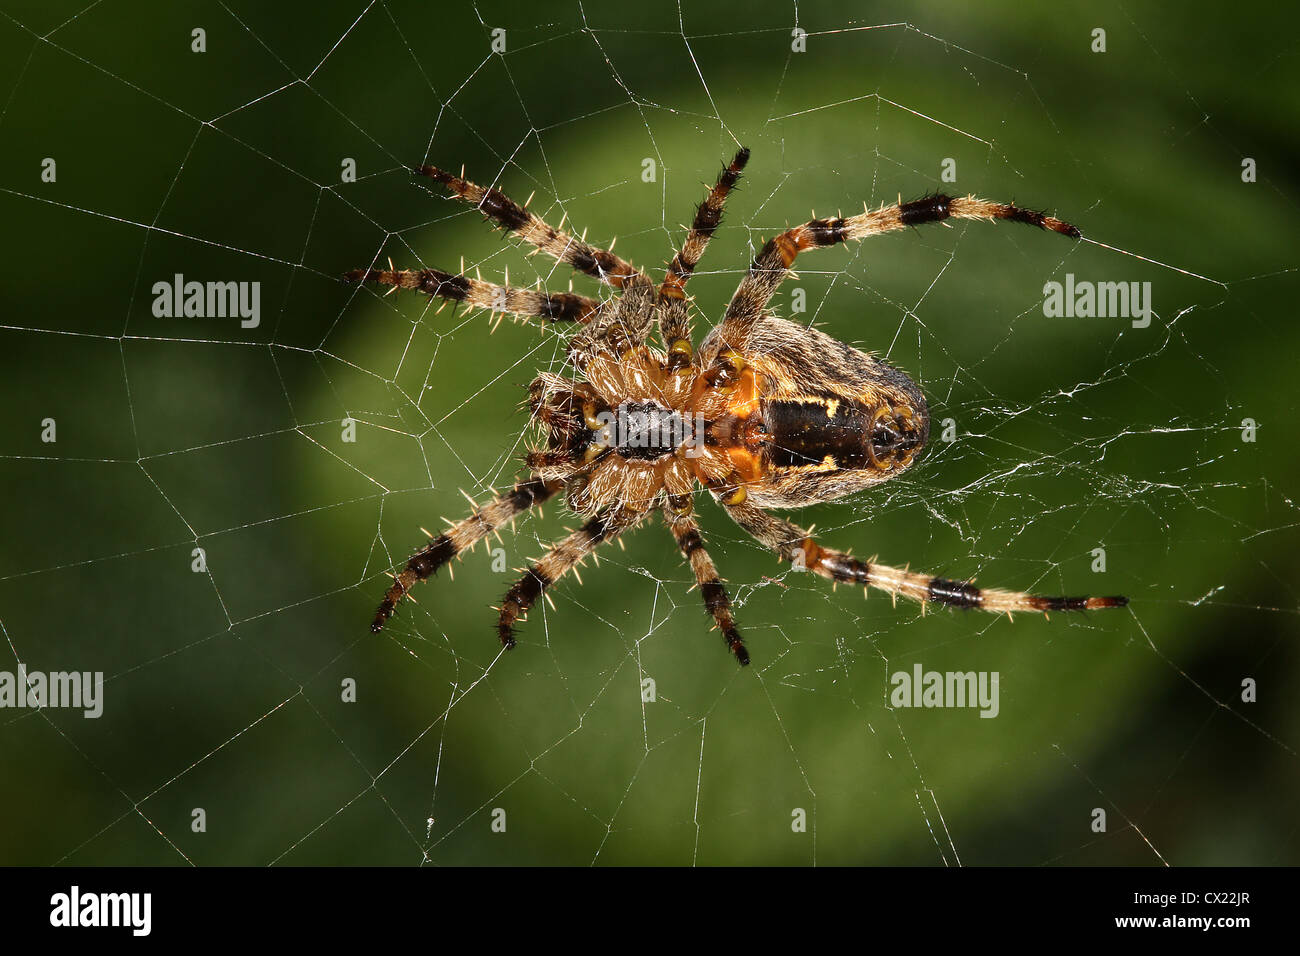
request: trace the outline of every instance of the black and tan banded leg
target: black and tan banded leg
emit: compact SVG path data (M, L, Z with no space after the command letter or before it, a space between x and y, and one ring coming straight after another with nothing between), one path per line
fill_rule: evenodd
M749 665L750 658L733 619L730 600L724 585L719 577L716 566L706 550L698 522L692 515L673 515L664 510L664 517L672 532L683 555L687 558L701 592L706 610L712 615L730 650L741 665Z
M955 581L861 560L846 553L821 546L797 525L771 515L752 505L742 504L725 508L741 527L785 560L834 581L876 588L891 594L895 599L900 596L926 604L936 604L998 613L1067 611L1125 607L1128 602L1126 597L1059 597L1034 595L997 589L982 589L967 581Z
M682 368L690 364L692 352L691 334L685 288L720 222L727 197L736 184L749 157L749 149L741 148L728 166L723 169L711 191L698 207L689 232L680 249L668 265L665 278L658 291L657 299L659 328L664 344L669 350L669 365L671 369Z
M350 282L370 282L389 287L390 291L398 289L419 291L430 297L521 317L539 317L551 322L574 322L587 325L599 312L603 304L596 299L569 292L557 293L534 289L502 286L435 269L411 270L393 270L368 269L350 271L344 278Z
M723 341L735 349L743 348L751 325L765 313L769 301L790 272L793 263L799 252L901 230L909 227L951 219L1004 220L1026 224L1074 238L1080 238L1080 231L1073 225L1042 213L1008 204L991 202L971 197L951 197L940 194L905 203L894 204L847 218L816 219L790 229L770 240L763 246L732 298L720 327Z
M495 188L485 188L433 166L423 166L418 173L445 185L453 195L477 207L488 220L512 233L553 258L617 288L633 283L651 284L649 278L636 267L609 251L591 246L582 239L554 228Z
M522 578L513 585L504 597L499 613L498 632L502 645L508 649L515 647L514 627L528 612L547 589L602 544L631 528L645 517L645 513L625 510L611 510L592 517L578 529L552 546L544 556L527 568Z
M524 460L525 466L531 473L544 480L566 482L595 461L599 454L609 454L610 450L597 447L588 454L588 449L577 450L561 449L544 449L528 452Z
M517 515L548 499L563 487L563 482L550 482L533 478L520 482L444 532L431 539L427 545L410 558L404 570L396 575L377 610L371 625L372 632L378 633L393 614L398 604L414 584L430 577L441 567L474 546L476 542L512 521Z

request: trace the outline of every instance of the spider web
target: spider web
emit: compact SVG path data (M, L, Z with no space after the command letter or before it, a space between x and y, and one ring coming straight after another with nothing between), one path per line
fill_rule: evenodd
M316 4L298 16L248 3L7 5L0 18L0 166L12 303L4 319L8 426L1 458L12 505L0 581L0 669L103 671L104 716L54 709L0 710L6 786L0 861L42 863L719 863L1124 864L1297 863L1296 532L1292 305L1297 293L1287 94L1297 80L1294 30L1201 10L1184 26L1116 4L1077 13L932 9L905 21L851 9L760 3L714 11L691 5L463 5L435 14L419 3ZM567 289L570 272L501 241L476 213L413 182L409 168L432 161L502 189L651 270L668 259L706 185L740 142L754 150L746 177L693 282L697 338L717 318L757 247L785 225L940 190L1048 208L1084 229L1080 244L1011 224L934 226L807 254L773 303L778 313L883 355L918 378L932 405L933 444L916 468L868 496L791 513L830 544L901 566L1042 594L1128 594L1127 611L1009 620L864 597L777 563L703 497L697 507L755 663L740 671L710 626L672 539L655 520L551 590L505 655L493 639L494 605L525 563L574 523L553 503L419 589L379 637L366 629L388 577L430 530L511 483L528 440L522 390L539 369L563 367L563 333L341 285L345 270L393 261ZM199 281L260 282L261 322L155 316L152 286L178 273ZM923 670L999 673L1000 713L891 706L891 675ZM1151 282L1152 320L1044 316L1044 283ZM57 182L40 180L42 158L57 160ZM1107 52L1091 52L1093 28L1107 29ZM1258 162L1258 182L1242 182L1242 158Z

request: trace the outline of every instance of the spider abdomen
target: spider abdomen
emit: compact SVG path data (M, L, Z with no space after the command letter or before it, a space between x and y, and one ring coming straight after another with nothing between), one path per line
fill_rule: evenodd
M909 408L896 409L889 404L871 407L861 403L831 398L768 402L764 412L764 422L772 448L771 462L774 467L794 467L819 464L829 460L841 468L874 467L883 470L910 460L924 441L920 424Z

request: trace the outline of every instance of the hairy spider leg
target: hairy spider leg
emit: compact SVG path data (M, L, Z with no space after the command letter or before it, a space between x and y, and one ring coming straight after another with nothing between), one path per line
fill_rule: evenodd
M514 626L523 617L546 590L603 543L611 540L640 522L648 512L623 509L611 509L594 516L579 528L551 547L543 557L528 567L522 578L513 585L504 597L499 613L498 634L503 646L509 649L515 647Z
M742 147L728 166L724 167L711 191L698 206L690 230L681 247L667 266L665 278L658 291L656 302L660 335L669 352L669 367L674 370L689 365L692 357L691 332L686 295L686 285L703 255L712 236L720 224L727 197L738 181L750 155L749 150Z
M691 514L672 515L665 509L662 513L672 532L682 553L689 562L702 596L706 610L712 615L730 650L741 665L749 664L750 658L733 619L730 600L724 584L719 577L716 566L706 550L699 524Z
M861 560L846 553L821 546L802 528L748 503L724 507L729 515L746 531L785 560L834 581L869 586L916 601L999 613L1068 611L1124 607L1129 601L1124 597L1066 597L1042 596L996 589L982 589L969 582L955 581Z
M420 167L419 173L445 185L454 196L477 207L488 220L507 230L553 258L616 288L636 283L650 284L648 277L639 269L608 250L591 246L582 239L554 228L495 188L485 188L433 166Z
M1074 238L1082 235L1075 226L1045 214L1008 204L991 202L970 197L956 198L940 194L905 203L895 204L848 218L816 219L789 229L767 242L756 257L733 295L719 329L722 342L735 349L743 349L752 325L765 314L771 297L790 274L791 266L799 252L904 229L911 226L944 221L948 219L1006 220L1026 224Z
M357 269L346 274L345 279L350 282L371 282L397 289L419 291L431 297L521 317L539 317L552 322L573 322L585 324L598 314L604 304L600 300L569 292L556 293L536 289L502 286L435 269L411 270Z
M430 577L441 567L531 507L546 500L563 488L563 482L528 479L517 484L431 540L428 544L409 559L404 570L396 575L377 610L371 625L372 632L378 633L393 614L398 604L414 584Z

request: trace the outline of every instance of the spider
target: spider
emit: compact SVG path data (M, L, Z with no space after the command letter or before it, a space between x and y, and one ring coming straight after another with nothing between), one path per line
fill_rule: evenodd
M500 192L428 165L417 171L536 249L618 291L611 300L498 285L439 270L353 270L346 278L501 312L578 326L567 345L568 377L543 371L530 385L528 405L546 440L526 455L527 476L430 541L396 574L373 619L372 631L379 632L410 588L528 509L563 491L569 508L586 521L526 569L499 606L498 636L506 649L515 647L515 626L549 587L599 547L659 513L693 572L706 608L740 665L751 660L733 618L730 599L708 552L693 507L693 491L701 484L739 526L787 562L830 579L875 588L921 602L1006 613L1123 607L1125 597L1052 597L992 589L863 560L818 543L806 529L768 512L834 500L884 482L909 469L928 439L929 415L925 397L905 372L814 329L775 317L768 304L801 251L951 219L1010 220L1078 239L1077 227L1039 212L974 198L934 195L845 218L814 219L768 240L753 261L717 325L693 348L686 288L750 155L742 147L697 209L691 228L660 284L614 253L554 228ZM646 343L654 325L664 347Z

